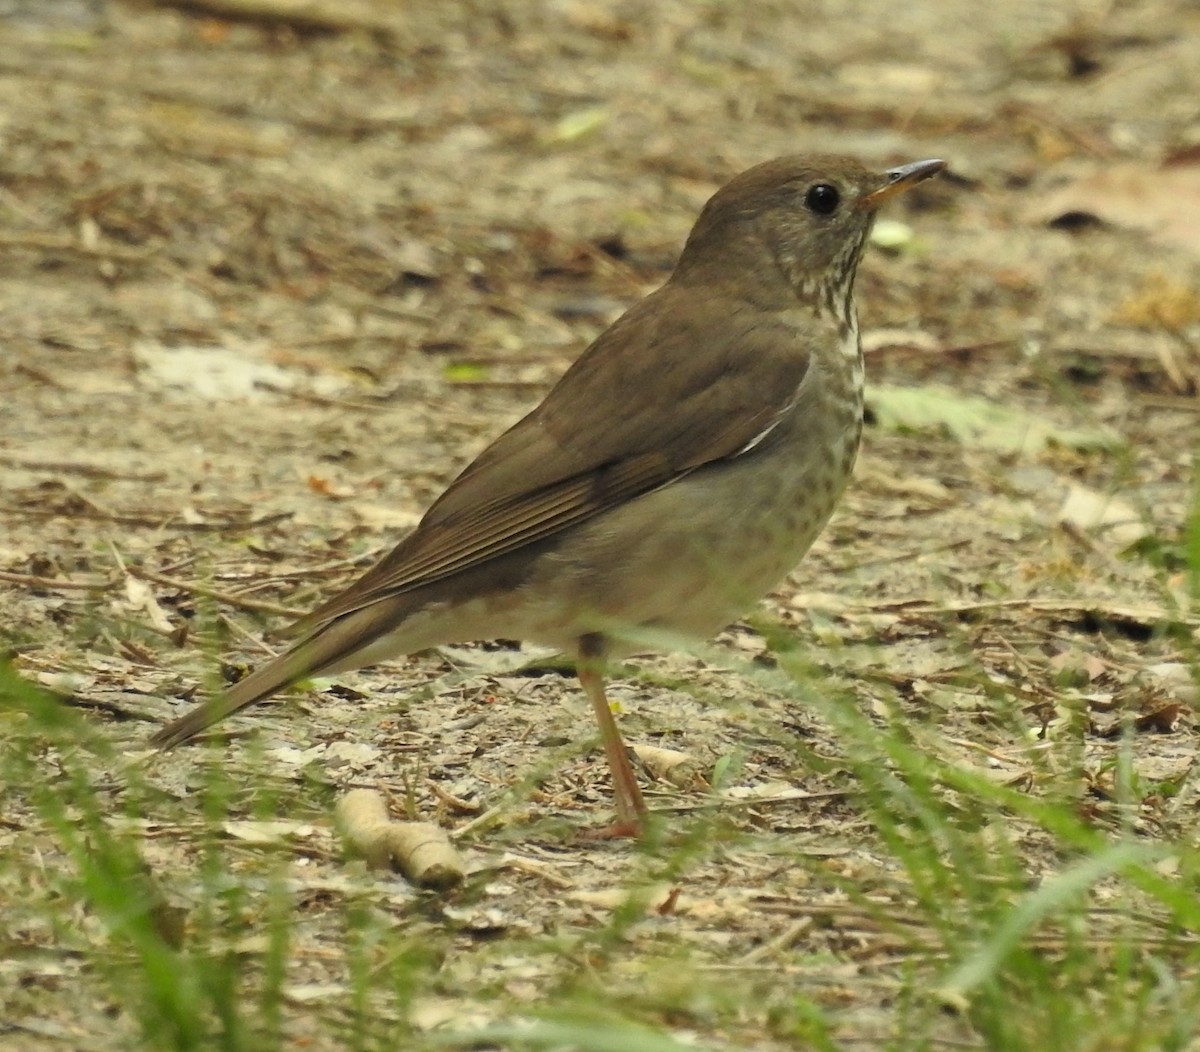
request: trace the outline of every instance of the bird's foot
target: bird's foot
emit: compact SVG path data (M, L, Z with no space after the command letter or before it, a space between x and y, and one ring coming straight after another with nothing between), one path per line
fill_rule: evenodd
M581 830L577 834L577 839L587 841L594 841L618 839L641 839L645 831L644 822L639 818L619 819L605 827Z

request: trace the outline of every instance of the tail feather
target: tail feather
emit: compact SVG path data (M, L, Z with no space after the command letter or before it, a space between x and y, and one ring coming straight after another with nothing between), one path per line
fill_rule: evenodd
M289 650L251 673L228 689L206 700L156 732L150 739L150 744L161 749L168 749L184 743L221 720L271 695L295 681L311 674L308 664L300 653Z
M360 610L324 625L226 690L210 698L156 732L150 739L150 745L163 749L169 749L186 742L221 720L273 694L298 680L327 671L344 671L368 663L368 658L357 662L354 657L397 626L378 610Z

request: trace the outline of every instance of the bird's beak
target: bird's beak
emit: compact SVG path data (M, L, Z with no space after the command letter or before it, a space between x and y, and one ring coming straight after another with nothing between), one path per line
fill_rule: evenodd
M918 183L927 179L946 168L947 162L940 159L927 159L903 165L885 172L886 182L879 188L866 194L858 200L858 207L873 210L877 208L885 201L907 190Z

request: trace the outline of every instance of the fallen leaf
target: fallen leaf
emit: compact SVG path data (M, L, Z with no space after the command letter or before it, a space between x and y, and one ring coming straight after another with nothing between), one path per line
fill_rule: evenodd
M1173 733L1177 728L1177 724L1184 708L1178 702L1171 702L1136 718L1134 724L1137 731L1155 731L1161 733Z
M293 839L302 839L312 836L317 828L310 823L282 820L230 820L223 823L222 829L232 838L248 843L262 845L282 845Z
M546 143L565 143L579 140L597 131L610 120L610 111L604 106L593 106L573 111L560 118L545 139Z
M1124 549L1149 535L1153 531L1132 504L1116 496L1099 492L1078 484L1071 484L1058 514L1058 521L1088 532L1094 532L1116 543L1119 548Z
M1194 255L1200 255L1200 166L1178 166L1161 168L1139 163L1114 164L1110 162L1058 189L1042 196L1029 216L1036 222L1046 223L1070 213L1092 215L1117 226L1143 231L1159 243L1180 248Z
M348 989L345 985L332 983L307 983L303 984L287 984L282 987L281 992L284 999L294 1004L303 1005L339 999L348 996Z
M324 755L327 747L323 744L306 749L301 749L289 746L282 746L266 750L266 754L279 763L291 766L302 766L319 759Z
M1112 449L1120 444L1119 436L1105 428L1062 429L1040 416L1014 406L1003 405L941 386L903 387L877 384L867 396L870 409L882 427L904 431L940 430L966 445L1006 452L1036 453L1053 444L1079 450Z
M149 391L179 398L195 399L218 403L233 401L264 401L277 397L273 392L294 390L300 387L326 397L340 394L345 386L343 379L331 374L305 375L271 362L264 343L248 341L236 346L169 346L143 341L132 347L138 384Z
M613 888L572 891L567 896L568 900L581 904L607 910L616 910L625 908L633 904L639 905L645 913L659 912L663 906L669 903L672 909L678 906L679 889L672 884L661 883L652 885L634 888Z
M1142 670L1143 678L1150 680L1153 686L1164 691L1171 697L1191 706L1200 705L1200 685L1195 674L1190 666L1181 662L1167 662L1148 666Z
M133 576L125 576L125 603L113 604L123 606L128 613L143 612L152 626L160 632L169 633L175 628L159 604L149 583Z
M870 243L884 250L897 253L913 246L915 239L915 233L912 227L907 224L897 220L879 219L872 229L869 239Z
M1115 323L1150 329L1164 329L1171 332L1181 332L1200 321L1200 289L1170 277L1159 270L1147 276L1141 288L1123 300L1113 313L1112 319Z
M343 485L337 485L327 478L321 476L311 475L306 478L307 487L314 493L335 500L345 500L354 496L355 490L351 487Z
M345 741L336 741L329 744L326 751L327 759L336 760L353 765L366 765L377 759L382 751L377 747L368 743Z

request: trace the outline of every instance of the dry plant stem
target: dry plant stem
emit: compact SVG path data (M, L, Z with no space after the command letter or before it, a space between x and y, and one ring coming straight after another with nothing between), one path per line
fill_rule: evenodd
M475 818L467 822L455 831L455 836L459 838L472 834L478 829L490 823L503 813L504 807L497 805L482 812Z
M126 571L132 576L151 582L178 589L190 594L199 595L233 607L253 611L276 614L292 618L298 616L296 611L281 604L245 599L233 594L204 586L194 582L183 581L150 571L140 567L130 566Z
M68 580L0 571L0 582L8 584L36 589L77 590L108 590L120 582L115 578L106 578L83 581Z
M1086 599L1072 600L1040 600L1032 598L1000 599L975 602L939 602L934 599L889 600L862 604L862 610L903 610L918 614L949 614L968 613L1002 609L1022 608L1036 613L1051 614L1067 614L1092 613L1101 616L1147 623L1170 621L1188 625L1200 625L1200 616L1177 611L1169 611L1161 607L1137 606Z
M375 563L387 549L387 545L381 545L348 558L339 559L311 566L274 574L262 579L274 583L300 581L304 582L316 577L336 575L343 571Z
M146 482L160 482L166 480L167 476L164 472L139 473L119 471L97 465L67 461L44 461L0 453L0 464L32 471L42 471L50 473L77 474L91 478L110 480L122 480Z
M438 800L442 804L448 808L460 814L478 815L482 810L482 804L460 798L451 794L444 789L435 781L428 778L425 783L427 788Z
M362 402L320 395L314 392L308 392L292 390L264 381L259 381L254 385L259 389L264 390L279 396L311 404L357 411L376 412L391 408L383 404Z
M1173 396L1143 395L1137 397L1137 404L1151 408L1158 408L1191 413L1200 413L1200 400L1194 397Z
M804 916L787 927L780 934L769 940L760 944L742 957L740 963L744 965L761 962L788 950L815 925L813 916Z
M608 832L614 836L638 836L647 811L628 753L605 694L603 678L605 647L603 639L596 635L586 635L580 639L577 675L591 703L601 734L613 782L618 823Z
M390 35L400 32L401 26L362 0L158 0L164 6L200 12L217 17L252 22L289 25L301 31L342 31L365 30Z
M218 615L221 624L234 635L238 636L249 645L255 647L269 657L274 657L277 651L268 645L259 637L241 627L235 620L222 614Z
M0 232L0 247L29 249L71 254L86 258L96 258L128 263L142 263L153 255L153 250L131 249L113 245L87 245L76 238L50 234Z

